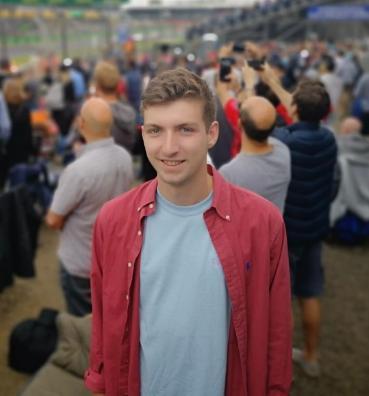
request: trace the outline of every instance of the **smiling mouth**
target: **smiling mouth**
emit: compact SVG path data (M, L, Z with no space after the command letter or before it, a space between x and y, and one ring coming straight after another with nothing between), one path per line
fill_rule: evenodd
M183 163L185 161L181 160L179 161L177 160L178 161L172 160L162 160L160 161L166 165L166 166L175 167Z

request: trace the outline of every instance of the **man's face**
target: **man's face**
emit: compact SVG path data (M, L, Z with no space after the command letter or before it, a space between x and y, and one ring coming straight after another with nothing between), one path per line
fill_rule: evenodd
M142 130L144 143L147 155L151 163L157 172L160 191L166 193L162 190L187 187L194 190L203 188L203 184L207 177L206 162L207 151L215 144L218 136L218 122L213 122L208 131L203 118L203 111L204 105L202 101L194 99L180 99L169 103L151 106L144 110L144 125Z

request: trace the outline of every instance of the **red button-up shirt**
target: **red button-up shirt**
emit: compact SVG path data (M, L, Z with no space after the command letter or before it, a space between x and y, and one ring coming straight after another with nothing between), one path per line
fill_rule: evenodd
M217 171L209 167L209 173L213 175L213 203L203 216L210 236L223 268L231 305L231 320L229 334L225 396L267 396L288 395L291 381L291 316L290 283L286 236L283 221L277 208L256 194L229 184ZM140 255L142 247L144 228L144 219L155 211L157 180L146 183L106 204L101 210L94 228L91 282L92 292L92 333L90 355L90 366L85 375L85 384L91 391L109 396L140 396L139 296L140 280ZM166 249L165 241L158 248Z

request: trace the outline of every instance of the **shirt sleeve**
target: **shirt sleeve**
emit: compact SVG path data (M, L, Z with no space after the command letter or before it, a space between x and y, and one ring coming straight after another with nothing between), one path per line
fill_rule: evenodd
M268 396L289 396L292 379L292 350L291 295L290 277L287 244L287 239L284 224L282 218L278 223L278 229L271 248L270 309L269 314L270 320L269 324L268 371Z
M102 293L102 281L103 277L102 264L102 256L103 234L99 215L95 223L93 233L92 252L91 279L92 319L92 328L90 344L89 364L89 368L86 370L84 378L86 387L93 393L105 393L105 385L103 359L102 347L103 341L102 320L103 322Z
M232 98L227 101L224 107L224 110L227 120L232 127L233 135L231 147L231 156L232 158L240 152L241 144L241 132L238 126L239 112L236 100Z
M362 94L363 88L364 76L362 76L358 81L355 88L354 87L353 95L355 98L359 98Z
M76 208L81 202L84 198L85 191L83 183L83 179L80 177L79 173L75 167L74 169L71 163L64 171L61 176L59 180L58 186L54 194L50 210L55 213L59 215L66 216Z

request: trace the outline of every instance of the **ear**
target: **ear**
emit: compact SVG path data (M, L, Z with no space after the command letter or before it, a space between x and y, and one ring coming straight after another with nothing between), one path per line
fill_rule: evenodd
M240 118L239 118L237 122L238 129L241 131L243 130L243 128Z
M218 139L219 133L219 124L217 121L213 121L208 131L208 147L209 149L213 147L216 143Z
M291 115L292 118L297 119L298 115L297 109L297 105L296 104L292 104L291 109L292 114Z
M84 121L81 115L79 115L77 119L77 126L79 131L82 131L84 123Z

